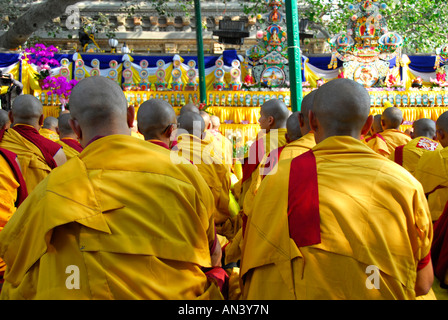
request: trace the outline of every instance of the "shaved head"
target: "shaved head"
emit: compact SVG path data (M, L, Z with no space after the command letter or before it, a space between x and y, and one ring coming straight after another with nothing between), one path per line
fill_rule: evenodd
M210 116L212 127L212 128L217 130L218 129L219 129L221 123L220 122L220 118L217 116L213 115L211 116Z
M8 115L8 111L4 110L5 109L0 109L0 130L4 129L8 129L10 124L10 120Z
M186 112L180 116L178 120L179 124L179 128L186 130L189 134L194 135L200 138L201 138L202 134L205 130L205 123L203 119L198 113L192 112Z
M426 137L431 139L435 139L434 138L436 134L436 122L431 119L426 118L422 118L417 120L413 123L413 131L411 134L413 138L420 137Z
M159 138L159 135L171 124L177 124L176 116L175 112L173 108L169 103L164 100L160 99L151 99L144 102L139 108L137 115L138 128L140 132L144 135L146 140L154 139Z
M55 131L58 126L58 119L54 117L50 116L49 116L45 118L43 124L43 128L49 129Z
M441 115L439 117L436 122L436 129L437 139L438 139L440 143L444 148L448 146L448 110Z
M366 89L358 83L352 80L343 78L333 80L325 84L318 89L314 98L313 109L313 119L309 119L316 133L316 142L321 141L328 137L339 135L345 136L346 135L358 138L364 129L370 113L370 96ZM371 127L369 122L367 130Z
M382 125L381 124L381 120L382 116L381 114L377 114L376 116L375 114L373 121L371 129L373 135L374 134L379 133L383 131Z
M261 118L260 124L262 128L267 130L269 129L273 129L286 128L286 122L288 118L290 113L284 102L280 100L276 99L272 99L267 101L262 105L260 110ZM264 121L269 119L271 116L272 124L268 124Z
M384 130L389 129L399 129L400 126L403 120L403 117L402 112L399 108L395 107L389 107L384 110L382 116L382 126Z
M70 112L73 118L78 120L81 126L90 127L109 126L118 122L126 120L127 106L127 100L120 86L115 82L105 77L91 77L81 80L72 90L70 100Z
M192 103L189 103L185 105L180 109L180 115L187 112L193 112L199 114L200 112L198 108Z
M205 128L208 129L209 129L210 123L211 123L211 119L210 115L206 112L204 111L200 111L200 114L203 119L205 124Z
M40 101L32 95L26 94L25 95L21 95L17 97L14 101L11 111L14 121L14 123L21 123L26 124L33 125L39 124L39 120L42 115L43 117L43 107Z
M133 106L128 107L126 98L120 86L115 82L105 77L97 76L83 79L73 88L70 97L70 113L72 118L70 121L72 127L79 138L84 148L95 136L105 136L118 134L127 135L131 135L130 127L132 127L135 114L135 110Z
M71 117L70 113L61 113L61 114L57 120L58 120L58 128L60 136L60 138L62 138L75 135L74 134L74 132L69 123L69 121L71 118Z
M302 134L299 121L299 116L300 112L296 111L291 114L287 120L286 126L287 130L287 139L288 143L296 140L302 137Z

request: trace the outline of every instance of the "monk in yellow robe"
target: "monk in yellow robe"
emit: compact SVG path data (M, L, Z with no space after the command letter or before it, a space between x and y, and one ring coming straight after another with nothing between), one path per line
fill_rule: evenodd
M444 112L436 121L436 133L437 139L443 148L432 152L427 152L422 155L419 160L415 172L415 177L420 181L427 196L428 202L433 222L437 221L441 215L445 206L448 201L448 128L448 112Z
M17 157L15 154L7 150L0 148L0 174L2 178L0 181L0 233L8 221L16 210L28 195L26 185L23 179ZM6 264L0 257L0 292L2 287L4 273L6 269Z
M42 125L44 116L42 104L38 99L31 95L20 95L15 100L9 115L12 124L10 129L0 132L0 147L11 151L16 154L29 192L33 190L39 182L43 180L54 168L60 166L66 162L66 157L60 145L44 137L37 132Z
M75 133L71 127L69 121L71 117L70 113L64 113L59 116L58 121L58 127L57 131L59 138L59 140L55 142L62 146L67 159L70 159L75 156L82 152L83 148L78 139Z
M183 156L194 164L207 183L215 199L215 209L214 216L217 233L225 236L221 229L223 225L230 217L229 206L230 200L229 196L230 188L230 165L223 163L222 154L215 147L212 141L204 139L205 128L205 124L202 117L196 113L188 112L181 115L178 120L179 121L178 140L176 147L179 156Z
M245 213L245 206L247 208L251 206L252 199L260 178L259 165L263 160L271 151L283 146L286 144L286 123L290 114L284 103L277 99L272 99L265 102L260 109L260 117L258 121L262 130L258 133L256 141L253 142L243 160L243 177L241 181L241 192L238 196L240 206Z
M381 133L377 133L375 138L374 138L368 142L368 146L372 148L376 152L388 158L394 151L397 146L400 146L408 143L411 139L409 136L399 130L399 128L403 121L403 117L402 112L399 108L393 107L389 107L384 110L381 117L381 122L383 130Z
M144 102L139 108L137 115L138 130L143 136L145 140L168 150L170 150L173 141L177 140L176 131L178 124L176 114L172 106L164 100L160 99L151 99Z
M0 234L0 255L6 263L5 281L0 298L8 299L222 299L217 283L209 281L206 274L208 268L220 265L221 250L215 236L213 214L213 196L203 179L192 164L175 165L169 151L142 140L131 137L130 132L135 112L133 106L127 107L127 101L119 85L105 77L89 77L81 81L73 88L70 99L71 125L84 148L83 152L52 172L28 197L14 214Z
M414 175L417 167L417 164L420 158L424 153L442 149L442 147L436 140L436 127L435 123L432 119L422 118L417 120L413 124L413 129L410 133L412 140L405 145L396 147L394 152L390 155L389 159L401 165L411 173Z
M40 134L50 140L55 141L55 142L59 140L59 136L57 132L58 128L58 119L54 117L50 116L49 116L44 119L42 128L39 131Z
M369 130L373 120L370 114L370 100L368 92L360 84L348 79L336 79L320 87L316 94L310 118L311 127L314 131L317 145L310 151L292 159L280 161L276 174L265 176L256 196L253 210L248 219L241 262L242 299L413 299L430 291L434 279L430 255L432 236L432 225L426 200L420 183L408 172L400 166L372 151L359 138Z

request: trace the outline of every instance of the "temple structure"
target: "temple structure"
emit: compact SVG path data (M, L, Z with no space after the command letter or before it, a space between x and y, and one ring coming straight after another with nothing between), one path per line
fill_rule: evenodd
M95 41L101 51L108 53L114 50L119 54L123 46L132 53L153 54L169 53L187 54L196 52L196 23L193 9L187 14L181 8L177 0L165 0L167 7L171 8L168 15L160 15L149 1L140 3L130 15L123 8L123 1L118 0L81 1L75 5L79 8L81 17L97 20L101 12L108 20L107 26L101 27L95 35ZM248 0L233 0L221 1L217 0L201 0L204 50L206 54L220 54L229 47L235 48L243 55L249 48L257 43L257 17L252 17L244 14L242 4ZM63 50L75 50L82 52L82 46L79 40L78 30L68 30L66 26L68 15L66 14L48 24L47 29L42 29L34 34L41 42L57 46ZM218 37L213 36L213 31L218 29L221 20L243 21L250 35L240 46L222 44L218 42ZM322 34L320 30L306 29L301 31L307 34L307 41L301 45L303 52L311 54L328 52L327 35ZM113 30L117 41L116 48L111 48L105 29ZM41 1L37 0L17 0L17 7L25 10L33 3ZM13 22L13 18L3 17L5 19Z

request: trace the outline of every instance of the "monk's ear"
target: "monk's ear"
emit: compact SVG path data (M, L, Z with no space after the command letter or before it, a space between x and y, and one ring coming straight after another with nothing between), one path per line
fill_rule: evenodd
M310 109L309 114L309 123L311 130L316 131L318 128L318 123L317 119L312 111Z
M127 123L129 128L132 128L134 126L135 114L135 109L133 105L130 105L127 109Z
M305 125L304 116L302 112L299 112L298 115L299 122L299 126L302 127Z
M69 124L72 129L80 141L82 138L82 131L80 126L79 125L78 121L74 119L69 119Z
M369 115L361 131L361 135L366 135L369 131L372 125L374 120L374 116L373 115Z
M44 115L42 114L39 118L39 126L43 126L44 119Z

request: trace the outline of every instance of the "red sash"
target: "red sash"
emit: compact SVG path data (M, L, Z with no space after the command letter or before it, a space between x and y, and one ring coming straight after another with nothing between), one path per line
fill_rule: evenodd
M17 155L14 153L8 150L1 148L0 149L0 153L3 157L8 163L12 170L16 179L19 184L19 186L17 190L17 198L15 204L16 208L18 208L21 203L25 200L28 195L26 184L21 171L18 164L16 160Z
M280 155L282 151L286 146L287 145L280 147L272 151L267 157L266 163L260 168L260 174L262 177L262 179L271 172L274 167L278 163Z
M10 129L12 129L18 132L19 134L32 143L41 151L47 163L50 167L52 169L56 168L57 166L56 162L53 157L58 152L61 147L62 146L40 135L38 131L33 127L25 125L16 125Z
M64 139L59 139L63 142L72 148L79 152L81 152L83 151L83 147L82 146L79 142L78 140L74 139L66 138L62 138Z
M310 246L321 242L319 203L318 184L317 175L316 160L313 152L311 150L293 159L291 163L289 179L288 200L288 216L290 237L292 238L298 247Z
M403 145L395 148L394 155L394 161L398 164L402 166L403 164L403 150L405 145Z
M167 145L163 142L159 140L148 140L148 142L150 142L156 145L160 146L169 150L170 150L169 146Z
M256 169L261 161L266 151L265 152L264 142L263 138L260 138L250 146L249 151L249 157L244 158L242 166L242 174L243 172L242 183L243 183L250 178L252 174Z
M431 250L431 257L434 269L434 273L439 280L444 284L447 285L444 281L446 273L448 269L448 217L448 203L447 203L442 214L439 218L434 225L434 233L432 245Z

